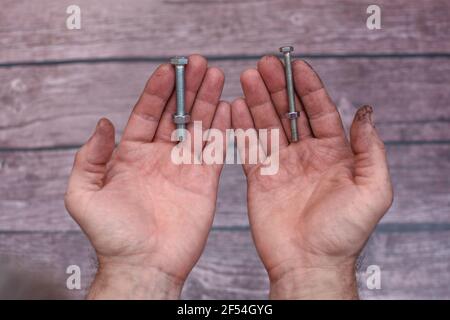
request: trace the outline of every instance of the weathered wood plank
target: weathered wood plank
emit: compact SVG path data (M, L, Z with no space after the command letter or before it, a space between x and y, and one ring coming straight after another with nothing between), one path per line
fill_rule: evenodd
M0 14L1 47L0 62L35 60L110 57L125 56L168 56L196 51L209 55L240 55L259 54L277 50L280 45L287 43L295 45L298 52L307 53L353 53L408 52L413 53L436 52L446 52L450 51L449 19L450 3L445 0L439 0L414 2L403 0L392 1L386 0L376 1L382 10L382 29L373 31L366 27L368 4L357 0L346 0L331 4L328 0L224 1L154 1L136 0L132 2L78 0L77 4L81 9L81 30L67 30L66 25L66 8L74 3L68 0L59 1L47 0L34 3L23 0L4 0Z
M79 230L77 226L65 211L63 198L75 150L63 150L61 151L24 152L4 152L0 154L0 230L27 230L32 231ZM395 197L393 206L382 222L410 222L439 223L450 222L448 211L450 204L450 180L447 173L450 169L450 144L444 145L406 145L388 146L389 161L394 184ZM246 180L239 165L227 165L221 177L215 222L215 227L232 226L248 226L246 203Z
M59 299L79 299L84 297L87 290L96 271L96 262L95 253L86 237L80 231L71 233L0 233L0 278L0 299L44 299L48 298ZM81 270L81 285L84 290L68 290L66 286L67 277L66 270L71 265L78 265Z
M101 116L107 116L115 123L119 136L133 107L149 75L157 65L144 63L104 64L84 64L32 67L0 68L0 148L25 147L48 147L64 145L79 145L85 141ZM413 60L391 59L376 60L366 59L350 59L340 60L332 59L314 60L310 61L321 75L333 98L340 108L346 123L350 123L356 107L368 103L375 107L376 122L384 139L391 141L432 140L450 140L450 132L448 128L450 117L450 109L447 104L450 99L450 59L421 59ZM223 98L230 100L242 95L238 76L244 69L255 66L256 60L239 60L237 61L217 61L209 63L224 68L227 77Z
M362 298L373 299L450 299L450 259L449 232L421 233L385 233L375 234L369 242L364 252L359 269L359 290ZM0 297L9 297L13 294L18 298L25 296L29 298L44 297L78 299L83 298L96 271L96 265L93 250L83 234L79 233L12 233L6 234L0 233L0 253L1 269L15 270L12 277L10 272L2 274L19 280L13 284L9 283L0 286ZM266 299L268 291L268 280L264 269L259 259L248 231L213 231L210 235L205 251L187 281L182 296L186 299ZM66 289L66 267L75 264L81 268L82 291L71 291ZM369 290L365 284L367 266L376 264L381 268L381 290Z
M368 290L363 281L360 282L361 296L368 299L450 299L450 232L445 232L432 232L375 234L364 252L362 262L361 271L365 271L369 265L378 265L381 269L381 290Z

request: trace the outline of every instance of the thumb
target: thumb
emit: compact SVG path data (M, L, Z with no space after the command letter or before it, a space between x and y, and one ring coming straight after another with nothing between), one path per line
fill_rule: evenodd
M97 124L95 131L88 141L82 147L76 154L74 163L68 186L67 194L74 193L81 191L98 191L103 185L103 180L106 170L106 165L110 158L115 146L114 128L112 124L109 120L102 118Z
M359 185L369 185L373 187L377 190L387 190L392 194L390 178L385 149L384 144L380 138L374 126L372 116L373 112L373 108L369 106L364 106L358 109L353 121L350 132L351 147L355 156L355 182Z

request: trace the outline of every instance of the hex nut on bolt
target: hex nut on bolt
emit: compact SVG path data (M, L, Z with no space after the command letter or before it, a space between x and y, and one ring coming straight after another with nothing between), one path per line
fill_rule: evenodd
M173 122L176 124L186 124L190 122L190 115L188 114L180 115L174 114L173 117Z
M300 115L300 113L296 111L294 112L290 112L286 113L286 114L287 119L294 120L292 119L297 119Z

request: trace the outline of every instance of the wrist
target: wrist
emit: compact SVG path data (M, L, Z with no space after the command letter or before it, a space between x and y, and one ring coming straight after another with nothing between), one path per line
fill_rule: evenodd
M347 300L358 299L357 285L356 278L356 273L354 263L338 266L294 267L277 272L271 274L270 291L270 299L313 299L338 300L345 299Z
M183 280L167 273L157 267L147 266L129 265L118 263L100 263L97 273L89 291L87 299L99 299L103 300L114 299L128 299L132 300L141 299L156 300L161 299L179 299L184 282Z

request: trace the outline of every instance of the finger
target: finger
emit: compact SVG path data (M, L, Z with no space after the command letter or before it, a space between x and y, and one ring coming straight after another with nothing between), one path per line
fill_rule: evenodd
M185 104L186 112L189 113L198 91L201 85L207 69L207 62L205 58L199 55L191 55L188 60L185 71ZM161 117L155 136L154 141L158 141L171 142L171 134L176 128L172 117L176 110L176 95L173 93Z
M305 61L299 60L295 60L293 63L294 82L297 93L300 97L308 117L313 135L317 138L325 138L338 137L346 139L345 137L345 133L339 113L335 105L330 98L319 77L315 72Z
M192 138L194 135L194 121L201 124L202 132L210 128L217 108L224 84L224 75L223 71L217 68L208 68L207 71L197 95L191 112L191 122L188 126L188 130ZM195 142L190 144L194 146Z
M258 69L263 79L266 86L270 93L271 99L280 118L286 135L291 141L291 132L290 120L285 116L289 111L289 106L284 66L278 58L274 56L264 56L258 63ZM303 107L297 95L295 95L295 100L296 110L300 112L300 117L296 119L299 132L300 139L311 137L311 131L307 117L303 112Z
M241 78L241 82L246 102L248 106L257 130L267 129L268 133L267 145L264 140L261 142L267 155L271 154L270 146L272 145L270 138L270 130L279 130L279 147L282 148L288 146L288 141L280 120L270 98L270 96L259 72L254 69L249 69L242 73Z
M362 188L361 190L367 193L371 200L368 205L372 208L371 215L367 216L369 223L377 223L391 205L393 200L393 193L384 145L376 131L373 124L372 117L373 109L369 106L364 106L359 109L356 114L350 130L351 146L355 156L355 183Z
M122 141L148 142L152 141L159 123L161 115L174 89L174 72L173 67L169 64L164 64L159 66L149 79L141 96L140 97L131 114L123 134Z
M214 164L214 167L219 170L223 167L228 145L227 130L231 128L231 115L230 104L224 101L220 101L211 124L211 130L208 135L207 142L203 150L203 162L207 164Z
M384 145L373 125L372 117L373 109L369 106L362 106L357 112L353 121L350 132L351 142L351 146L356 159L355 168L355 176L358 182L363 184L368 182L370 183L381 184L390 183L387 161Z
M250 111L244 99L240 98L233 101L231 108L231 117L232 127L235 129L234 134L236 138L238 152L245 172L248 175L257 164L265 161L266 157L263 149L260 144Z
M112 124L109 120L103 118L98 123L94 133L84 146L76 153L73 169L69 181L68 191L76 190L93 191L99 190L103 185L103 181L106 170L106 165L110 158L115 146L114 128Z

